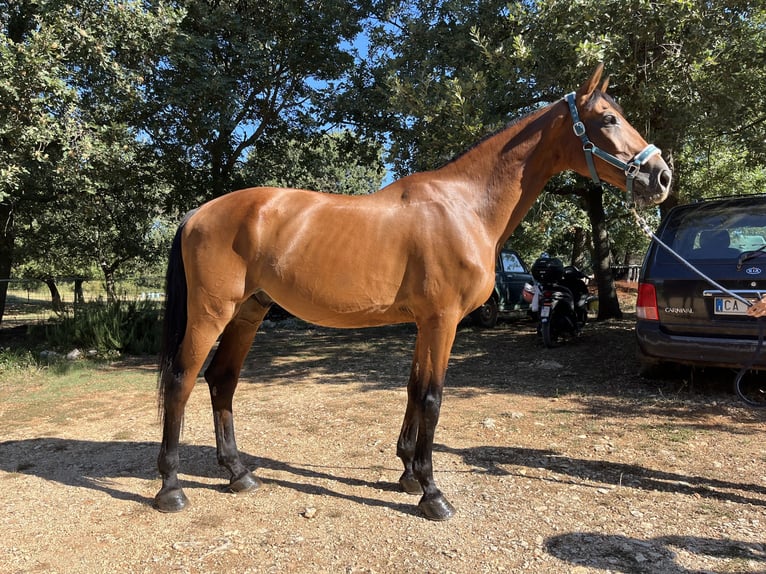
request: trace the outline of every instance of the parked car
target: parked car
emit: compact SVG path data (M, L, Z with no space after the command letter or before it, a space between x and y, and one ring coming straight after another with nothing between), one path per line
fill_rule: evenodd
M654 241L646 253L639 279L636 315L636 333L643 373L650 376L660 374L667 365L681 365L738 368L752 360L757 344L759 328L756 319L746 315L747 305L712 285L682 264ZM766 293L766 195L709 200L675 207L668 212L657 230L659 238L704 273L725 288L748 300L754 300ZM753 370L766 370L766 351L755 359Z
M471 318L484 327L490 328L495 326L500 315L510 316L515 315L526 315L529 308L529 303L523 299L523 292L525 284L533 284L533 278L526 264L517 252L509 249L504 249L499 252L496 262L496 278L494 291L487 301L481 306L471 313Z

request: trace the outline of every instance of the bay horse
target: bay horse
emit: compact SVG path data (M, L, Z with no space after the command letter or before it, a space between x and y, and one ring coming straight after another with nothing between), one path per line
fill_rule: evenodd
M646 143L606 92L608 80L599 88L603 65L599 65L579 90L512 123L437 170L409 175L368 196L347 196L293 189L253 188L233 192L211 200L186 216L174 237L168 266L163 349L160 356L159 403L164 430L157 464L163 481L153 505L163 512L181 511L189 503L177 476L179 468L179 438L185 406L208 353L221 338L204 376L211 396L218 463L230 472L229 490L237 492L258 488L260 482L241 461L235 441L232 401L241 368L265 314L274 302L301 319L327 327L354 328L413 322L418 328L407 392L407 403L396 452L405 469L398 482L405 493L421 495L418 507L428 520L448 520L455 511L434 482L432 453L449 356L460 320L487 300L493 287L495 255L533 204L551 175L570 169L630 191L638 206L662 202L669 192L671 173L657 148Z

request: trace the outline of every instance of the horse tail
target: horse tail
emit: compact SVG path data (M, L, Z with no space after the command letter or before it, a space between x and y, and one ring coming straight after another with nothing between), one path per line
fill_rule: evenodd
M164 316L160 355L158 362L159 366L158 381L158 410L163 418L165 397L177 382L174 370L175 361L186 331L187 321L187 301L188 291L182 252L182 242L181 237L183 229L196 210L192 210L185 215L174 237L171 247L166 275Z

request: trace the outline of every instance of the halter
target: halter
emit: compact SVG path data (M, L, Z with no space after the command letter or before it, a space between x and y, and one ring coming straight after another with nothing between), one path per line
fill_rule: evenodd
M626 176L626 183L627 193L633 194L633 181L638 174L642 166L654 155L661 154L661 150L652 144L648 144L642 151L637 154L627 163L599 148L588 139L586 132L585 125L580 119L575 103L575 91L565 96L572 116L574 133L581 139L586 159L592 180L597 184L602 183L597 173L593 158L594 155L614 166L623 170Z

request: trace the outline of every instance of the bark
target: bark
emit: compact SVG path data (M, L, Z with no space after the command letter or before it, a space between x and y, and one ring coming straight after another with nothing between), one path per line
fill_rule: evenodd
M105 286L107 295L107 301L110 303L115 303L117 299L116 283L114 271L106 269L104 269Z
M110 264L106 262L101 262L101 268L104 275L105 287L107 295L107 301L110 303L114 303L118 301L116 282L116 273L121 264L125 262L128 259L122 259L113 262Z
M48 277L42 280L48 287L51 295L51 299L52 307L55 312L60 312L63 308L63 304L61 296L55 281L53 278Z
M7 293L12 265L14 240L13 227L13 209L11 203L0 203L0 323L1 325L6 305Z
M84 304L83 284L85 280L84 278L76 278L74 281L74 304Z
M576 227L572 241L573 245L571 259L571 265L583 270L586 257L588 237L586 231L581 227Z
M585 195L588 215L591 224L593 236L593 262L598 290L599 304L599 310L597 320L604 320L614 318L622 318L622 312L620 307L611 267L609 238L606 221L606 217L603 206L603 194L600 186L590 185Z

